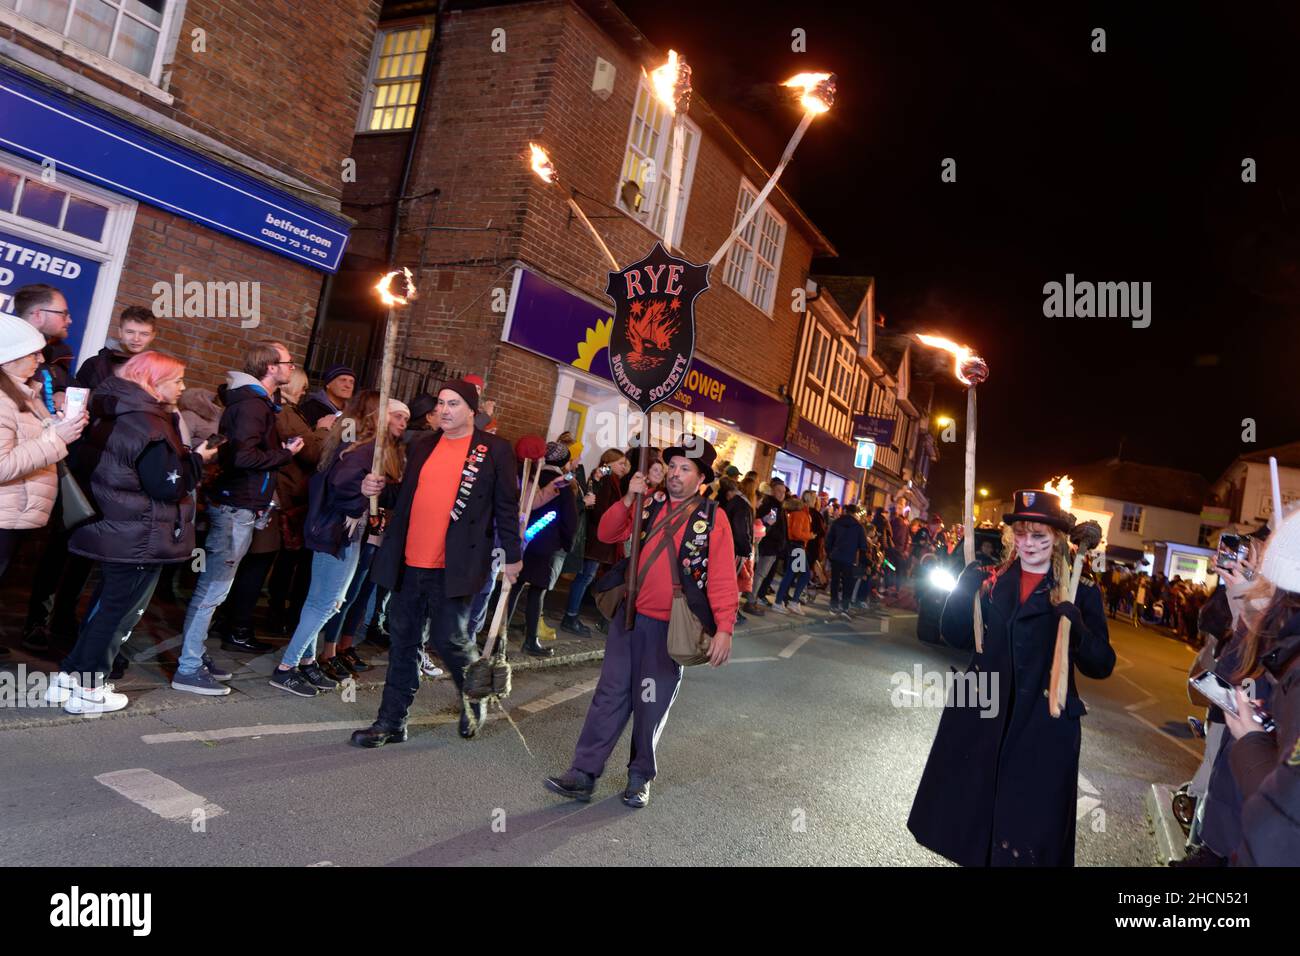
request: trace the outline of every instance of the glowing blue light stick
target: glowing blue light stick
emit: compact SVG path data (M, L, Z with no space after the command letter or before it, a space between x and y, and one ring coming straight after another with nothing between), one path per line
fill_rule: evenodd
M557 513L556 511L549 511L526 529L524 537L525 547L542 530L555 520Z

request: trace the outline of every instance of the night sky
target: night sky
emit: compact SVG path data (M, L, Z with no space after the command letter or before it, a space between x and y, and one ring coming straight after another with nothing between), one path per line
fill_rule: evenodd
M1124 459L1193 470L1213 480L1240 453L1300 439L1295 347L1300 313L1300 4L1223 5L1199 15L1194 5L1031 5L914 3L866 4L859 11L791 3L682 3L627 0L619 5L661 48L675 47L693 65L695 87L767 164L774 165L799 118L798 106L775 83L798 71L833 71L840 77L835 109L815 123L781 182L835 244L841 256L814 267L877 277L877 304L892 329L940 332L972 345L988 360L992 376L980 389L978 481L998 497L1079 464L1123 454ZM1095 282L1152 282L1151 326L1140 330L1123 318L1046 319L1042 285L1067 275ZM963 461L958 442L931 474L931 497L936 508L959 511ZM964 398L944 372L935 407L964 422ZM1241 420L1257 421L1257 444L1243 446ZM791 53L791 30L806 30L807 53ZM957 159L957 182L939 179L944 157ZM1094 27L1106 29L1106 53L1090 52ZM1257 161L1257 183L1242 183L1243 158Z

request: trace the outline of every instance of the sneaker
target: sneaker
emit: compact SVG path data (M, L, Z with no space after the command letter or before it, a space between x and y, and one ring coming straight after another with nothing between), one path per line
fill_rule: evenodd
M775 611L782 614L787 613L787 608L785 604L781 603L776 603L771 606L771 610Z
M300 697L316 697L320 692L304 675L295 669L284 670L277 667L269 681L272 686Z
M172 680L171 687L175 690L209 696L221 696L230 694L231 689L214 678L204 667L200 666L198 670L191 674L185 675L178 671Z
M805 612L802 606L799 602L795 602L786 605L788 611L799 616L805 616Z
M353 676L340 658L336 656L328 659L318 659L317 665L322 673L329 679L341 684L345 680Z
M227 681L233 678L234 674L216 665L209 655L205 654L202 657L203 668L217 681Z
M336 654L337 659L341 660L346 668L354 675L368 671L373 669L374 665L361 658L354 647L349 648Z
M114 692L114 684L107 683L97 688L78 687L67 701L64 708L67 713L88 716L117 711L126 707L128 700L126 695Z
M298 670L313 686L322 691L331 691L337 688L339 682L328 677L315 662L308 664L300 664Z
M47 704L58 705L65 704L75 692L80 689L78 679L76 675L64 672L56 672L50 676L49 683L43 699Z
M434 661L427 652L421 649L420 656L420 672L422 676L429 679L433 679L443 675L444 672L442 668L436 665Z

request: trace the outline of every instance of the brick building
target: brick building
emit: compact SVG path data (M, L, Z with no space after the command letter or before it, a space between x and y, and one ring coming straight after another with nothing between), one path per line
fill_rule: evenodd
M388 261L396 198L411 154L393 261L417 271L421 298L401 318L400 355L485 375L506 437L534 431L551 437L568 428L580 436L589 466L603 446L596 423L618 416L620 403L608 378L607 261L567 204L574 197L621 265L647 254L664 230L667 178L646 173L667 168L668 119L652 97L644 73L665 59L613 4L594 0L558 0L536 3L444 3L440 23L432 4L386 3L372 58L372 74L352 154L357 161L357 182L346 186L343 209L358 221L318 336L318 349L334 357L350 348L374 354L382 321L371 287ZM779 188L726 259L712 272L710 290L697 300L696 360L675 405L706 418L704 427L736 465L766 470L784 441L790 408L785 398L801 315L792 310L794 290L803 288L812 256L835 255L831 244ZM709 260L769 174L698 95L688 115L676 253L696 263ZM547 149L558 171L558 185L547 185L529 170L529 141ZM792 101L791 129L800 115Z
M319 0L311 4L274 0L5 0L0 3L0 250L0 308L10 308L13 290L31 282L48 282L64 290L74 322L69 342L82 360L101 348L123 306L141 305L163 313L156 346L186 359L191 386L215 387L254 339L281 338L299 358L306 353L325 277L337 268L348 240L349 222L339 214L344 165L350 150L380 5L378 0ZM178 301L167 303L158 282L182 291Z

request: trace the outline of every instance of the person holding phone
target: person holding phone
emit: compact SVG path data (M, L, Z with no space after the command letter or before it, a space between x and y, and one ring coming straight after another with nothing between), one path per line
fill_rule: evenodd
M1274 588L1272 596L1250 626L1243 641L1237 667L1225 678L1235 685L1236 713L1225 709L1224 720L1233 741L1223 749L1242 802L1235 843L1222 854L1238 865L1295 865L1300 858L1300 787L1295 779L1300 772L1300 512L1285 519L1270 540L1259 569L1259 577ZM1257 719L1261 710L1271 714L1275 729L1271 731ZM1251 681L1256 693L1248 695L1246 682Z
M622 497L621 480L631 470L631 463L620 449L607 449L601 456L586 495L581 499L587 512L588 524L581 570L570 586L569 598L560 630L582 637L591 637L591 630L579 617L584 598L601 565L610 566L622 558L619 546L602 543L595 531L605 512Z
M98 517L74 530L69 541L69 552L99 562L100 579L75 644L52 679L45 699L51 703L62 703L68 713L92 716L125 708L128 699L104 681L117 654L149 604L164 564L190 560L194 546L195 491L205 462L216 456L216 448L202 446L193 452L183 443L174 407L185 387L183 362L158 351L144 351L126 362L118 375L101 382L92 399L92 424L77 448L72 467L95 504ZM232 676L208 660L214 678L227 680Z
M40 364L45 338L32 324L0 312L0 581L25 534L48 524L58 493L57 463L67 457L69 445L80 436L89 419L85 412L76 417L51 417L29 382ZM8 653L0 648L0 658Z

